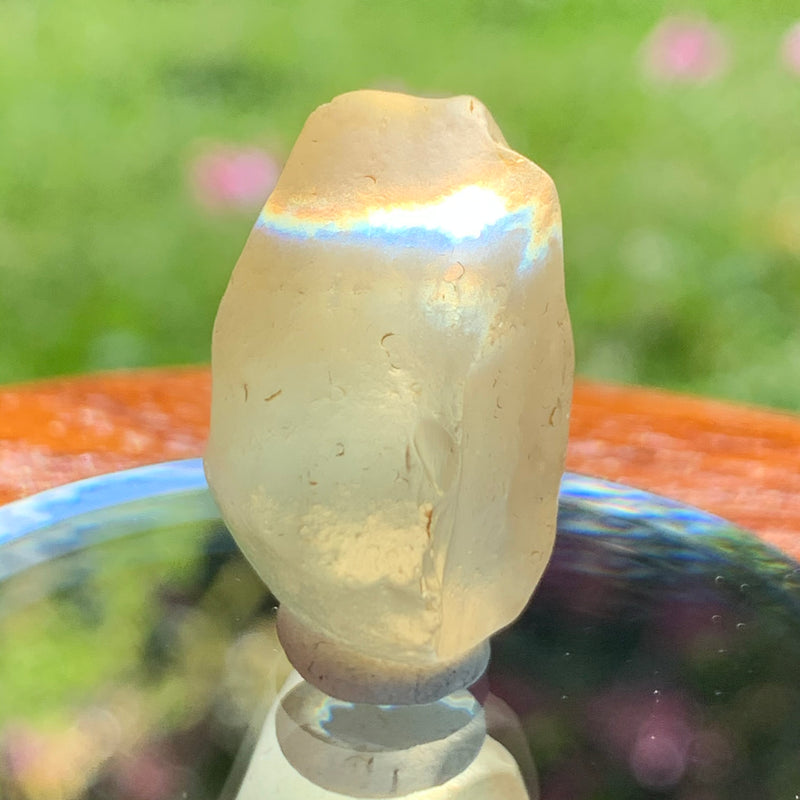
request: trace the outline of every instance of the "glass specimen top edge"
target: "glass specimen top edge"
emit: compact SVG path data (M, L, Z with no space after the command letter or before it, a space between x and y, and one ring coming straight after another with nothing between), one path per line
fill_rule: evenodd
M86 514L119 505L155 497L186 492L206 491L208 487L204 473L202 459L196 458L160 463L96 476L50 489L0 507L0 548L24 536ZM614 510L614 516L620 519L641 520L643 510L663 522L672 520L676 531L681 530L691 534L710 530L720 533L737 527L720 517L674 500L620 484L565 471L561 484L559 501L561 506L570 501L597 507L598 511Z
M22 537L80 516L111 507L165 495L208 490L201 459L196 458L159 463L100 475L56 487L12 502L0 507L0 548Z

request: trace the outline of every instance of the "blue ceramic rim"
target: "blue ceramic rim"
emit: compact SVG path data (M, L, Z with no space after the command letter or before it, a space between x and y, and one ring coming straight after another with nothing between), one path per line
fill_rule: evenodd
M74 520L82 515L139 500L188 492L206 491L208 487L201 458L155 464L101 475L54 488L0 507L0 547L43 529ZM575 503L596 508L598 512L612 513L616 519L641 519L643 511L660 519L661 524L689 534L712 533L727 533L736 527L722 518L674 500L616 483L572 473L565 473L561 483L560 504Z

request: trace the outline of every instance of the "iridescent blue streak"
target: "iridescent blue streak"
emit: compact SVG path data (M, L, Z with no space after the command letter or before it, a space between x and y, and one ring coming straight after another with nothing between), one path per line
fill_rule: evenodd
M345 244L424 249L435 252L450 252L458 246L469 244L482 245L500 240L512 233L522 231L528 236L522 259L516 271L520 276L530 272L536 262L546 254L549 244L550 231L546 231L536 241L533 235L534 209L526 207L505 216L493 224L485 226L477 236L457 236L446 231L418 226L403 228L378 227L361 220L345 223L304 221L298 218L260 213L255 227L265 233L298 240L338 241Z

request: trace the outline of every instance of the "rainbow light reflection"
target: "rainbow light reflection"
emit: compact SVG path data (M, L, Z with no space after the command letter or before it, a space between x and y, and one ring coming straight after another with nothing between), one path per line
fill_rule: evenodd
M257 219L256 228L266 233L295 238L324 240L344 237L374 244L376 240L390 246L416 247L437 250L447 250L467 242L499 240L513 232L524 231L528 239L517 271L521 275L531 271L535 263L545 256L552 239L561 240L561 224L554 223L536 235L534 224L536 210L533 204L510 210L506 199L491 189L471 184L430 203L404 203L388 207L368 208L361 214L343 215L337 219L315 217L308 213L272 212L268 202Z

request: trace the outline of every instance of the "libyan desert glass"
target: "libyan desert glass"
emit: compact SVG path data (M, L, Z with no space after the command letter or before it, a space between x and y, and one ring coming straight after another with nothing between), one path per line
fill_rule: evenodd
M268 711L290 671L275 634L275 600L237 550L206 490L200 462L192 461L120 473L61 488L0 509L0 796L30 800L233 800L241 788ZM513 756L532 796L580 798L584 800L706 797L769 800L793 797L800 785L800 684L800 566L715 517L644 493L575 476L564 477L556 548L533 602L513 625L496 636L488 673L476 692L486 710L487 726Z
M572 340L564 293L560 207L553 182L539 167L509 148L486 108L473 97L434 99L363 90L338 97L311 114L243 251L221 304L214 329L212 419L206 461L209 483L238 544L281 603L280 631L295 666L316 685L346 699L363 700L365 691L403 703L430 700L477 677L487 663L487 638L520 614L544 569L553 546L557 497L566 444L573 369ZM382 674L384 692L363 676Z

